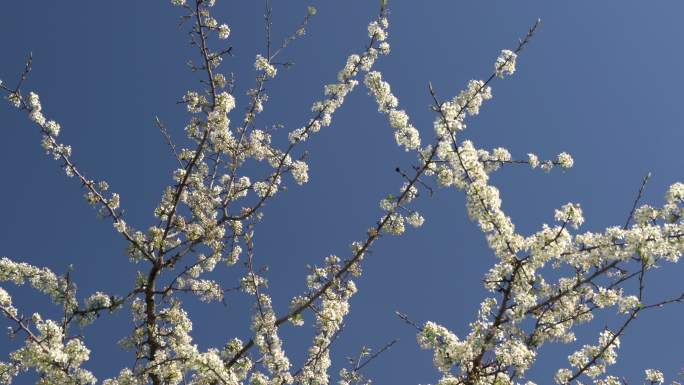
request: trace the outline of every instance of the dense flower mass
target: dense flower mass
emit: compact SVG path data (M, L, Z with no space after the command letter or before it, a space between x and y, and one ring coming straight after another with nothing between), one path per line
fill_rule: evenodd
M231 37L231 27L212 16L215 0L170 0L183 11L199 61L191 66L193 73L202 73L202 88L189 90L179 98L188 114L185 145L177 147L161 122L157 122L177 162L161 195L151 226L138 230L125 219L125 202L105 181L89 179L73 162L71 147L58 141L62 126L46 116L39 94L0 84L10 105L25 112L41 133L43 149L83 186L85 201L108 219L127 245L126 254L138 269L133 286L120 296L99 292L81 296L70 276L5 257L0 258L0 312L10 325L10 336L23 338L22 344L0 363L0 384L9 384L29 369L38 374L40 384L84 385L97 383L95 375L84 368L92 352L72 324L83 328L109 313L128 308L133 328L119 343L133 353L134 363L101 383L105 385L246 385L327 385L333 382L331 347L343 329L371 246L387 234L398 236L426 222L414 202L435 185L460 191L464 196L468 217L480 228L496 261L482 279L487 293L467 331L459 336L446 325L427 320L420 326L404 315L400 317L417 329L417 345L432 352L432 363L441 377L438 385L536 385L525 377L538 359L540 347L548 343L576 343L576 326L592 321L596 313L606 309L622 318L618 326L600 331L597 343L579 345L552 378L558 384L622 385L620 377L606 374L616 362L624 330L644 311L683 301L683 296L648 303L642 277L651 270L678 261L684 251L684 183L672 183L661 206L639 205L638 198L626 224L595 231L579 232L586 219L579 203L566 203L554 211L551 221L530 234L521 233L503 207L501 192L491 181L491 174L519 164L546 171L572 169L575 159L565 151L550 160L529 152L519 159L505 147L482 148L465 138L468 118L476 117L492 96L492 81L515 74L519 54L535 33L536 23L514 49L501 51L487 80L470 80L460 92L444 101L430 85L434 119L428 144L394 94L391 85L374 66L379 57L390 53L387 1L382 0L380 14L367 26L368 42L362 52L349 54L335 80L323 87L323 97L312 104L310 117L280 136L280 124L269 126L259 119L269 101L267 90L287 66L275 58L291 43L305 34L308 21L318 12L309 6L303 21L278 50L271 50L271 11L267 1L268 52L256 54L254 84L243 96L235 91L233 73L222 72L222 60L232 49L210 47ZM269 293L268 269L259 267L254 239L268 202L288 190L289 184L305 185L310 179L306 152L299 150L311 136L332 124L333 117L359 83L362 72L365 87L393 131L393 142L417 158L412 167L396 167L402 186L380 200L377 219L344 256L330 255L309 268L304 291L291 299L288 309L281 316ZM242 293L252 304L248 339L233 337L202 350L192 339L193 323L183 301L190 296L205 302L223 301L229 292ZM27 285L45 295L60 308L54 320L37 313L27 316L13 299L10 286ZM312 319L313 337L306 351L288 355L280 327L287 324L301 326ZM393 343L374 354L364 346L358 359L339 371L339 385L371 384L359 371ZM659 369L645 369L645 380L652 384L663 384L665 376ZM238 276L232 285L219 280L223 268Z
M374 71L368 73L365 78L364 83L376 100L378 104L378 110L388 115L390 125L395 131L395 140L397 144L404 147L406 151L418 149L420 145L420 135L417 129L409 123L409 118L405 111L397 109L398 103L398 99L392 94L389 84L383 81L380 72Z

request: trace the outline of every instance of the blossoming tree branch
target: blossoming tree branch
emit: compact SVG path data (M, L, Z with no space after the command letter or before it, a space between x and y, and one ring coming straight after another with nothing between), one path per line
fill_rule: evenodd
M29 370L38 373L38 384L95 384L99 379L87 367L91 348L78 331L111 312L131 312L133 330L120 341L136 363L101 383L106 385L175 384L325 385L334 382L344 385L370 383L361 370L394 343L374 352L363 348L357 361L333 374L330 352L344 325L368 251L386 236L399 236L425 221L411 203L436 186L455 189L465 198L469 219L478 225L497 261L482 280L491 295L483 300L465 335L458 336L446 325L412 320L431 316L396 313L416 331L418 347L432 351L440 385L493 385L550 383L553 379L533 379L525 376L536 360L539 348L548 343L575 343L580 347L559 367L553 380L558 384L624 385L628 381L608 368L617 361L621 337L639 314L684 301L680 292L653 302L645 302L648 274L653 268L677 262L684 249L684 183L672 183L661 206L640 205L641 196L649 177L645 177L628 218L600 232L580 232L584 219L580 205L565 203L554 212L555 225L543 225L533 234L521 234L502 208L499 190L490 183L490 175L516 165L546 172L573 167L573 158L566 152L545 159L533 153L514 156L504 148L484 149L466 138L466 125L492 97L493 84L515 74L518 59L539 29L537 21L515 45L501 51L484 80L472 80L452 97L445 97L429 84L434 120L432 129L416 128L374 63L390 54L388 8L383 0L377 17L369 23L364 50L348 56L334 83L324 85L323 95L298 127L288 130L288 144L278 147L272 143L273 130L259 127L258 118L268 104L267 85L289 65L278 60L291 43L303 36L316 8L309 7L297 29L280 44L272 44L270 2L266 1L267 48L254 59L255 79L240 110L233 92L234 79L222 72L222 63L233 51L225 42L231 35L230 27L212 16L215 0L174 0L196 55L191 64L193 76L200 76L199 86L180 97L189 115L183 141L171 137L160 120L156 121L177 164L154 212L156 225L144 230L126 220L123 200L106 181L85 174L76 164L70 146L59 141L61 126L44 107L38 93L23 90L33 64L30 55L17 83L0 82L9 105L25 112L42 136L41 146L85 191L85 200L111 223L127 246L127 254L139 270L134 287L122 287L120 293L79 293L71 277L8 257L0 258L0 309L14 338L21 338L23 345L0 361L0 384L9 384ZM309 179L305 153L309 139L328 126L346 98L361 82L394 132L386 137L415 156L415 163L396 170L401 183L379 202L379 214L368 218L369 229L360 229L348 255L323 257L305 278L307 290L292 297L287 313L277 314L267 285L266 273L255 267L254 235L267 203L281 195L288 184L304 185ZM235 287L252 299L251 335L239 335L203 351L193 342L191 314L183 308L183 299L193 295L207 302L221 301ZM51 299L64 316L52 320L37 313L25 314L9 293L15 285L27 285ZM307 318L315 332L303 362L291 361L279 335L282 327L304 326ZM604 329L593 340L576 342L575 326L592 321L596 311L615 307L617 327ZM215 269L240 269L240 282L222 282L206 278ZM665 375L657 369L644 368L644 378L633 381L662 385ZM263 163L267 171L259 175L243 166L249 160Z

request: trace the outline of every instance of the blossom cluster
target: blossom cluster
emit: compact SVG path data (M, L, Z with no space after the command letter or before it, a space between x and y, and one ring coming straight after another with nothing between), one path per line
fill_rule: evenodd
M364 83L376 100L378 104L379 111L388 115L389 121L392 128L395 129L395 139L398 145L405 147L406 151L418 149L420 145L420 135L417 129L409 123L409 118L405 111L397 109L398 103L398 99L392 94L390 85L382 80L382 76L380 72L374 71L368 73L365 77Z
M326 266L313 268L311 273L307 278L307 284L310 292L321 292L321 301L316 313L316 327L317 331L312 344L308 351L308 357L297 380L305 384L327 385L329 381L327 372L331 364L329 349L330 345L342 326L343 321L349 310L349 299L358 291L353 281L349 279L344 280L340 278L341 260L336 256L332 255L326 258ZM293 299L293 304L297 306L306 301L306 296Z
M23 372L33 368L49 383L72 384L77 385L94 384L96 380L91 372L80 367L89 357L90 351L80 338L68 338L63 327L59 322L44 318L38 313L34 313L27 322L12 302L10 294L0 286L0 313L15 323L18 331L22 331L28 335L23 346L11 353L8 362L0 362L0 384L11 384L12 378ZM63 306L66 316L84 318L93 304L88 303L86 310L77 312L78 304L75 295L75 287L64 277L59 277L47 268L40 268L24 263L18 263L4 257L0 261L0 282L10 282L16 285L28 284L40 292L47 295L57 304Z

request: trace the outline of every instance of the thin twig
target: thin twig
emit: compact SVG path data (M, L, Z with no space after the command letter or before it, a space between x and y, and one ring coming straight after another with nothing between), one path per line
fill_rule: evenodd
M381 354L389 349L395 344L400 341L398 339L394 339L381 348L381 349L372 355L365 361L359 365L354 369L354 372L358 372Z
M170 148L172 152L180 167L183 168L184 166L176 150L176 147L171 138L168 132L163 124L160 120L159 117L155 116L155 122L165 140L167 144Z
M402 313L398 311L395 311L395 314L402 320L406 323L414 327L417 331L422 332L423 329L420 327L405 314Z
M651 172L648 172L646 176L643 179L637 195L634 201L633 206L631 210L624 226L623 225L623 229L627 229L632 219L638 204L641 198L645 187L651 176Z

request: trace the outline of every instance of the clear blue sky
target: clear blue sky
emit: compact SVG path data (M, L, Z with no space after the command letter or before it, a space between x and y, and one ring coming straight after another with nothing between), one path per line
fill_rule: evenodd
M526 235L553 220L553 210L568 201L581 203L587 219L585 231L625 222L641 178L650 170L654 175L646 191L646 202L660 204L669 184L683 180L684 113L681 91L684 85L682 16L684 3L672 1L428 1L390 0L390 56L379 59L378 66L425 139L433 138L428 81L444 98L455 95L469 79L487 77L501 48L511 48L538 16L544 20L538 34L521 57L516 75L493 85L494 98L470 124L466 135L481 147L505 146L517 157L533 151L547 158L565 150L576 158L573 170L546 175L524 167L497 172L492 181L501 189L505 208ZM34 69L26 87L40 93L45 113L62 124L62 139L73 146L76 163L93 179L105 179L121 197L129 222L142 229L152 224L152 213L174 164L153 122L157 114L180 143L188 114L175 102L200 79L188 71L184 63L195 56L178 24L179 10L163 1L0 1L0 78L11 83L21 71L27 52L34 51ZM370 366L366 373L379 384L434 384L438 378L430 352L419 350L413 330L395 318L395 309L420 322L434 320L463 335L485 293L480 280L494 260L476 226L465 215L463 193L441 189L432 198L422 197L417 204L427 218L424 226L401 237L385 237L372 249L342 337L333 350L336 371L345 356L354 355L363 344L377 347L396 337L402 341ZM377 202L402 184L393 168L409 168L414 159L394 144L391 130L362 86L356 89L334 119L334 124L308 142L311 182L302 187L294 185L266 207L264 221L256 230L256 264L269 266L270 287L279 314L285 310L290 298L305 289L305 265L317 263L330 254L347 255L347 244L363 235L381 214ZM55 163L42 152L38 130L21 114L7 104L0 108L3 180L0 192L0 254L63 272L70 263L82 294L100 290L121 295L132 283L135 269L124 255L124 244L108 222L96 219L77 182L66 179ZM366 42L366 25L377 13L378 1L274 0L274 34L276 42L292 31L311 3L319 9L306 35L283 54L297 65L280 73L269 89L270 99L261 123L282 123L291 129L305 123L311 103L321 98L323 85L333 81L348 54L359 51ZM641 383L644 367L662 368L670 380L684 365L684 308L674 307L643 316L623 339L619 362L609 372ZM238 108L244 108L244 90L253 84L253 58L264 46L262 1L217 1L216 16L231 25L235 57L226 60L223 69L236 73ZM187 301L195 322L194 340L202 347L221 345L232 336L248 339L249 300L239 295L227 298L228 307ZM114 343L130 331L126 309L83 331L94 351L87 366L102 380L134 361ZM559 345L545 348L529 376L540 384L552 383L551 375L577 346ZM681 266L666 265L651 280L653 300L684 291ZM300 364L311 335L310 324L302 329L283 327L285 349ZM23 312L43 311L47 302L32 291L14 289ZM595 343L598 329L615 324L608 317L578 332L582 342ZM242 271L237 268L219 271L229 287ZM3 356L18 343L0 341Z

